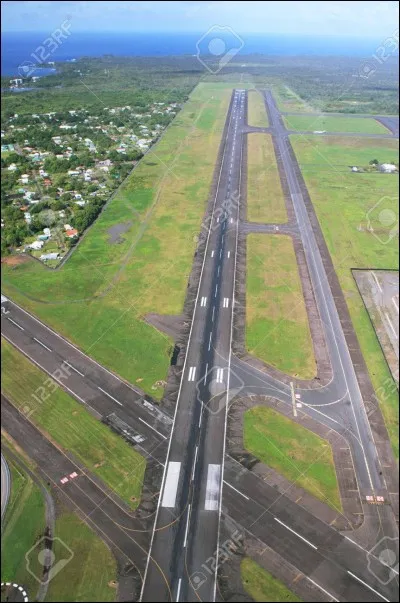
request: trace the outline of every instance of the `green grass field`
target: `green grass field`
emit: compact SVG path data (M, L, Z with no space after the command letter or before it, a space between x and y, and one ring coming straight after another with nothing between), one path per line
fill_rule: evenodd
M241 576L245 589L254 601L261 602L273 602L277 603L294 602L302 601L281 582L275 578L250 558L244 558L241 563Z
M343 132L388 134L389 132L381 123L371 118L365 118L330 116L308 116L291 115L283 117L288 129L300 131L320 131L324 130L328 132Z
M103 480L119 496L135 509L139 504L146 461L131 446L96 419L80 404L58 387L52 394L48 385L44 385L47 376L7 342L2 339L1 346L2 391L17 408L22 409L28 406L31 410L30 420L49 436L57 444L70 452L83 462L85 466ZM41 402L37 402L33 395L41 387L48 388L49 397Z
M329 443L307 429L287 418L271 408L261 406L252 408L244 414L244 444L246 449L267 465L274 469L296 485L302 487L316 497L340 512L342 508L331 447Z
M258 90L250 90L248 94L248 125L255 127L268 127L268 118L263 97Z
M291 375L306 379L314 378L316 369L312 342L296 259L291 238L279 235L250 234L247 238L246 330L246 344L249 352L275 367Z
M103 364L131 382L140 381L141 388L160 399L164 390L155 383L166 378L173 344L172 340L145 322L146 313L181 314L196 243L208 197L216 159L234 82L219 85L211 82L198 85L181 111L160 140L143 159L89 231L66 264L57 273L47 270L37 262L32 261L4 266L2 291L29 310ZM119 224L130 225L121 243L110 243L109 229Z
M398 175L375 173L351 173L348 166L353 165L366 166L373 158L382 162L398 163L397 141L360 138L315 137L307 138L293 135L292 142L296 153L343 291L375 391L379 399L394 451L398 456L398 398L395 386L351 272L352 268L398 269L398 237L393 229L398 221ZM383 219L387 214L395 220L387 222ZM374 233L368 229L369 224L373 227Z
M288 112L292 111L295 112L312 112L316 110L303 99L293 90L286 85L282 84L274 83L272 86L274 96L276 100L277 104L281 111Z
M257 133L252 133L247 136L248 144L248 160L247 197L247 218L249 221L266 223L283 223L287 221L287 213L273 146L271 136L267 134Z
M24 585L29 595L31 600L35 600L38 588L38 584L34 577L28 572L26 565L25 554L34 546L36 541L43 535L45 527L45 507L42 493L38 487L27 474L20 469L7 455L3 449L10 470L11 478L11 493L4 520L1 543L3 553L1 559L1 580L14 582ZM33 572L39 568L34 559L32 565Z
M56 574L49 584L46 601L115 601L116 589L111 586L117 575L117 571L115 559L110 550L104 543L79 517L58 504L56 513L54 551L56 559L68 559L67 563L60 573ZM25 586L31 601L35 600L39 584L26 568L26 554L44 534L45 524L45 505L42 492L27 473L15 462L7 456L7 448L12 445L7 441L5 453L10 469L12 482L10 499L6 514L2 539L2 563L1 574L2 580L16 582ZM32 554L28 554L29 566L36 575L40 577L42 568L37 559L37 551L35 547ZM13 449L14 454L19 454Z
M55 541L54 552L57 558L64 558L69 559L71 555L64 544L72 551L73 556L66 566L50 582L46 600L54 602L99 601L105 602L114 601L116 597L116 588L111 585L117 578L117 570L115 558L104 542L76 515L66 509L56 520L55 536L59 539Z

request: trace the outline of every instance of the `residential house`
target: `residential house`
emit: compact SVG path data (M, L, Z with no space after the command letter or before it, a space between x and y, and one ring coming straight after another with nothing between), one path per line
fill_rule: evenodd
M397 169L395 165L394 164L384 163L379 166L379 170L382 172L387 173L394 173Z
M77 236L78 236L78 231L75 229L69 229L71 230L67 230L66 233L65 232L67 238L73 238Z
M51 252L53 253L43 254L40 256L40 260L45 261L51 260L55 260L59 259L60 255L60 254L56 252Z

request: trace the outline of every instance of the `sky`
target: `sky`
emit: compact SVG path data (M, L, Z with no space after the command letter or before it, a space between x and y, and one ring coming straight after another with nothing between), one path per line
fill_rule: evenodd
M32 0L28 1L1 1L2 15L2 31L30 31L47 32L60 26L65 19L70 19L75 31L99 32L103 31L168 32L205 32L214 25L226 26L241 32L298 35L314 35L345 36L384 40L395 32L398 19L398 2L394 1L268 1L160 1L51 1Z

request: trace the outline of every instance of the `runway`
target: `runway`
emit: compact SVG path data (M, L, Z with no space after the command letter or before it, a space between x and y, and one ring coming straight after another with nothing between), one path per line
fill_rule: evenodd
M6 510L10 494L11 482L10 473L8 465L5 457L1 453L1 519L3 519L5 511Z

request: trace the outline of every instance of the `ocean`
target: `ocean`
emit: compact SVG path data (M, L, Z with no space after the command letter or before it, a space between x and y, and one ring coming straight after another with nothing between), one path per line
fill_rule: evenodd
M94 57L109 54L117 56L148 56L193 55L198 51L196 45L200 39L203 45L212 40L213 32L205 36L201 33L140 33L132 32L74 33L71 28L70 33L46 60L51 61L67 61L86 56ZM289 56L296 55L339 56L370 57L379 45L379 41L335 37L313 36L314 37L262 34L243 34L239 32L232 37L241 47L239 54L244 55L257 53L267 55L282 55ZM2 32L1 75L20 76L20 65L32 63L38 64L36 57L41 54L39 48L50 33L26 32Z

